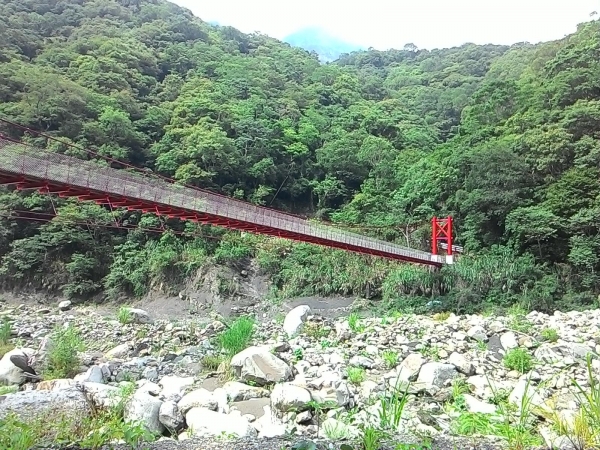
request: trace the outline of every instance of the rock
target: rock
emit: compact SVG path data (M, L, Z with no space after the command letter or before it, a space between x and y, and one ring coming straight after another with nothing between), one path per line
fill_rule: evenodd
M517 338L515 333L511 331L508 331L500 336L500 341L503 348L506 351L516 348L519 346Z
M485 402L483 402L468 394L462 394L465 401L466 407L468 411L473 413L494 414L496 411L496 406Z
M308 404L311 400L311 395L309 391L301 387L288 383L283 383L281 384L277 384L273 390L271 396L271 401L274 408L280 412L301 411L308 409Z
M145 428L152 433L158 435L162 434L165 428L159 419L159 414L161 406L163 402L157 398L143 392L136 391L135 393L125 406L124 413L124 422L140 421Z
M257 398L265 398L270 396L270 392L266 389L257 387L249 386L245 384L237 382L228 382L223 385L223 389L226 391L228 399L233 402L240 401L244 401Z
M6 418L7 415L13 413L19 418L24 421L45 420L51 418L57 422L62 419L68 420L74 417L80 419L89 417L92 412L83 392L74 386L69 388L49 391L25 391L3 396L0 396L0 420Z
M188 432L190 436L207 437L219 437L223 435L234 435L238 437L253 437L257 435L257 432L247 419L238 414L232 414L226 415L215 412L205 408L192 408L185 416L188 427Z
M16 348L4 354L4 355L0 361L0 385L19 385L30 379L25 376L25 372L21 369L13 364L10 358L14 356L18 356L27 358L31 358L35 354L35 350L28 348Z
M87 370L84 374L80 374L75 377L75 381L83 382L102 383L104 382L104 375L102 369L98 366L94 365Z
M70 310L72 306L72 302L67 300L63 301L61 301L58 305L58 309L61 311L66 311Z
M350 361L350 366L360 367L364 368L371 369L375 366L375 362L370 358L361 355L357 355L353 357L352 357Z
M311 311L310 307L306 305L300 305L290 311L286 316L283 324L283 328L286 333L290 338L295 336L301 331L306 320Z
M426 362L424 358L418 353L412 353L405 358L398 367L398 379L402 381L415 381L422 367Z
M479 326L475 326L471 328L467 331L467 335L471 338L477 341L482 342L487 342L488 340L487 334L483 327Z
M159 411L159 420L166 428L172 432L181 430L185 424L185 420L181 412L178 408L176 403L171 401L166 401L161 404Z
M157 368L153 367L146 367L142 373L142 377L150 381L154 382L158 381L159 376Z
M161 395L167 400L179 401L183 395L183 392L185 388L194 384L194 377L165 376L158 382L162 389Z
M320 433L322 437L334 436L338 439L347 439L356 438L359 434L358 430L355 426L348 425L341 421L333 418L328 418L322 423Z
M347 406L350 402L351 396L350 391L346 382L342 382L336 387L330 387L324 388L318 391L311 391L311 395L312 399L320 403L328 403L330 402L335 404L339 407Z
M249 382L253 382L261 385L265 385L271 383L277 383L291 379L292 375L291 368L283 361L268 351L268 348L262 347L251 347L234 356L231 361L231 366L234 370L237 377Z
M128 312L130 316L131 323L138 324L148 324L152 323L152 319L150 317L148 312L144 310L135 308L125 308Z
M99 383L85 382L82 385L82 389L87 399L91 402L94 407L101 409L106 409L114 407L120 403L123 399L123 391L116 387Z
M458 375L454 365L435 362L431 362L423 365L417 379L417 383L421 383L426 386L443 387L447 381L450 381Z
M448 360L450 364L454 365L459 372L464 374L470 376L475 374L475 368L471 362L463 355L456 352L453 352L450 356Z
M352 332L350 327L348 321L345 321L341 322L337 322L335 325L336 333L336 337L339 342L343 342L346 341L352 337Z
M177 404L178 407L182 414L186 414L191 408L198 407L205 408L211 410L217 410L218 404L217 400L212 393L205 389L201 388L190 392L184 395L182 399Z
M56 379L52 380L47 380L39 382L35 387L37 391L54 391L74 387L78 384L75 380L71 379Z
M121 359L125 357L126 357L130 350L130 348L129 344L121 344L117 346L108 351L104 356L108 359Z

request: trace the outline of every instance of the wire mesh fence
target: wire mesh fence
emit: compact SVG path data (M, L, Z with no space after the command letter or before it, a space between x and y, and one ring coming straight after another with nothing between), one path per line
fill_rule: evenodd
M161 207L182 209L195 213L201 213L255 225L259 228L269 228L291 234L374 251L401 259L417 260L427 264L444 262L440 256L391 243L317 223L238 200L165 181L144 173L110 168L97 163L67 156L12 141L0 135L0 171L5 174L24 177L28 179L45 181L60 186L69 186L80 189L138 200Z

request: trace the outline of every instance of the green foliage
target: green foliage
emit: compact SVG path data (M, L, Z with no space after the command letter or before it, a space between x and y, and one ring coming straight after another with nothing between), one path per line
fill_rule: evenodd
M80 361L77 353L84 351L84 344L79 332L71 326L66 327L59 327L54 330L50 338L49 345L49 350L47 356L47 364L44 371L44 378L51 379L69 378L77 374L80 366Z
M387 350L383 352L382 357L386 366L391 369L392 368L396 367L399 361L399 353L393 350Z
M218 336L218 341L220 346L230 358L231 357L248 347L254 333L255 320L251 317L240 317L233 322L229 327Z
M401 382L398 377L395 385L393 386L386 384L386 389L381 396L381 409L378 411L381 428L386 431L396 431L400 423L408 398L408 391L411 384Z
M540 335L543 340L549 342L554 343L558 341L559 337L559 335L556 329L550 328L546 328L541 331Z
M349 367L347 370L347 375L349 382L356 385L360 385L366 378L366 374L365 370L361 367Z
M531 355L525 350L521 348L516 348L508 351L505 356L503 362L506 367L511 370L515 370L521 373L525 373L531 370L533 366L533 359Z
M129 308L125 307L121 307L118 312L117 316L118 320L121 324L128 324L132 322L133 318L133 316Z

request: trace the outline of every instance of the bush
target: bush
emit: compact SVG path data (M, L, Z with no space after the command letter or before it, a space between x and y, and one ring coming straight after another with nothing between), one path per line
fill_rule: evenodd
M532 356L523 349L519 348L510 350L505 356L504 359L504 364L508 369L512 370L516 370L522 373L525 373L531 370L533 366L533 360Z
M229 327L229 328L220 334L218 339L220 347L231 357L245 349L253 337L255 320L251 317L240 317L233 322Z
M77 330L70 326L66 328L57 328L53 333L50 339L49 351L47 357L47 366L45 372L45 378L68 378L77 374L80 364L78 353L84 350L84 344Z

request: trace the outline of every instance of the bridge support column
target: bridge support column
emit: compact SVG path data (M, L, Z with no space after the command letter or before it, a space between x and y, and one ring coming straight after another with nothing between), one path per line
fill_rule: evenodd
M453 260L453 253L452 248L453 244L452 239L452 225L453 221L451 217L441 219L436 217L432 218L432 254L438 255L438 241L445 241L447 244L447 259L451 264Z

